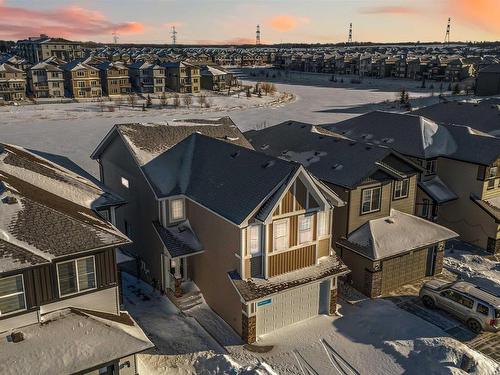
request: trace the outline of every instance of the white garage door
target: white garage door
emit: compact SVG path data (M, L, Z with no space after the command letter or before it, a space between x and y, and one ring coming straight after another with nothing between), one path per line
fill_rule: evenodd
M319 283L318 283L284 292L261 301L256 304L257 313L256 326L257 336L265 334L294 323L301 321L310 317L318 315L319 311Z

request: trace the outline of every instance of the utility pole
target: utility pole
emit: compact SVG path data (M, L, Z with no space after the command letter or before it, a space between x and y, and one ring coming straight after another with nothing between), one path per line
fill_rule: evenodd
M116 31L115 31L112 33L113 37L113 43L116 44L118 43L119 37Z
M177 36L178 32L176 30L175 26L172 26L171 36L172 40L172 45L174 45L175 46L177 42Z
M348 40L348 44L352 44L353 42L353 36L352 23L350 23L349 29Z
M261 43L261 36L260 25L257 25L256 30L256 45L260 45Z
M445 39L444 43L447 44L451 43L450 42L450 38L451 24L451 18L448 18L448 22L446 30Z

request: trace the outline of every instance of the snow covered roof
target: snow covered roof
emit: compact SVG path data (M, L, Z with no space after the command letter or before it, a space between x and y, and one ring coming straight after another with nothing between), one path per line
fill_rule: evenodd
M119 134L127 144L139 166L143 166L193 133L199 133L252 149L252 147L234 123L228 116L216 119L206 119L202 120L194 119L174 120L162 123L146 124L117 124L108 134L93 153L91 157L96 160L116 135Z
M257 150L282 159L300 163L321 181L350 188L354 188L362 182L376 173L381 171L382 175L400 179L417 173L422 169L387 147L372 145L347 139L324 129L309 124L292 121L288 121L281 124L257 131L249 131L244 134Z
M499 157L500 139L475 130L468 126L450 125L435 122L425 117L412 114L404 114L379 111L375 111L347 120L333 124L325 125L326 129L340 134L349 138L373 144L384 144L405 155L422 159L444 157L484 165L489 165Z
M500 196L495 197L488 199L482 200L473 195L471 195L471 200L475 203L496 220L496 222L500 222Z
M222 75L227 75L228 73L212 66L207 66L201 69L201 75L211 75L215 76Z
M163 227L158 221L154 221L153 225L159 237L169 254L171 258L177 258L177 257L193 255L202 252L203 248L196 235L192 229L188 220L187 220L173 226Z
M418 182L419 187L437 203L440 204L448 202L459 198L438 176L434 176L434 177L428 180Z
M94 202L100 200L105 193L83 177L78 177L71 172L25 150L11 145L3 145L0 150L0 273L48 262L56 258L100 248L118 246L130 242L118 230L95 213L92 209Z
M43 322L26 326L14 331L23 333L24 340L15 343L7 338L12 333L8 331L0 334L0 374L28 374L33 373L50 375L55 374L77 373L107 363L111 360L119 359L141 352L154 346L141 329L126 312L121 312L120 316L83 310L71 309L64 309L42 316Z
M419 217L391 209L389 216L371 220L352 232L347 236L347 240L340 240L339 243L345 245L349 248L372 260L378 260L401 254L409 251L431 246L439 242L458 237L458 234L444 227Z
M278 276L268 279L258 278L254 278L246 280L242 280L237 271L233 271L228 273L229 278L243 300L247 302L252 301L279 293L288 289L296 287L336 275L345 274L349 272L347 266L343 263L341 259L334 255L326 257L320 259L317 264Z

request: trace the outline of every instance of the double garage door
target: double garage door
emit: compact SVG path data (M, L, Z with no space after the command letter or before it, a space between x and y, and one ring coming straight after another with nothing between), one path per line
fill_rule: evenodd
M425 277L427 272L429 249L423 249L406 254L382 262L382 294L385 294L398 288L404 285Z
M319 311L320 297L320 283L308 285L278 294L256 303L256 332L258 336L306 319L318 315Z

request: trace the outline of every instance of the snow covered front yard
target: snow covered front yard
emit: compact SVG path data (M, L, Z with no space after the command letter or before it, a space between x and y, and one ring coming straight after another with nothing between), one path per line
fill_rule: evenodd
M257 342L258 346L273 347L268 353L258 353L248 350L242 345L228 345L224 348L217 342L223 342L220 337L212 336L192 316L181 313L167 298L144 283L123 272L123 286L125 307L157 347L139 355L140 374L198 374L263 375L284 374L288 375L331 374L465 374L459 367L465 352L474 359L471 374L482 375L495 375L499 373L500 365L452 338L439 328L399 308L391 302L380 299L363 301L352 305L341 300L340 317L319 316L264 336ZM201 314L193 313L206 326Z

